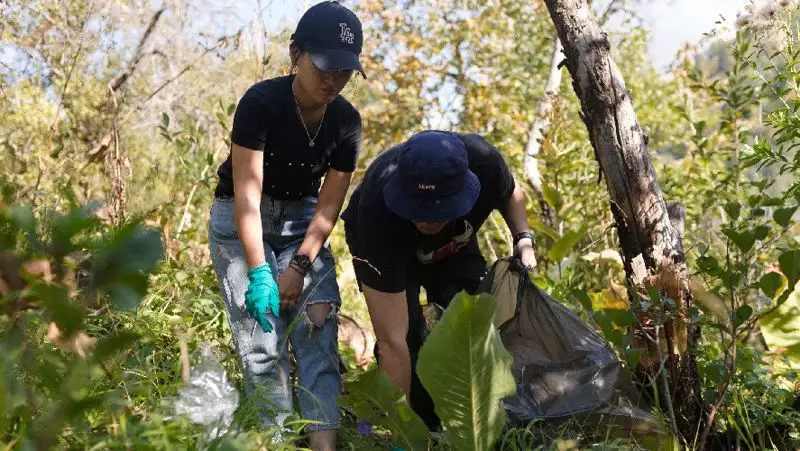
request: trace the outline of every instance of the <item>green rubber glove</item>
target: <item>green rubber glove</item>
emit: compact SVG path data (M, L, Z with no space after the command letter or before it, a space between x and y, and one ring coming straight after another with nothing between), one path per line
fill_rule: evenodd
M278 318L280 309L278 287L271 270L269 264L265 263L257 267L248 270L249 285L245 293L245 303L246 311L261 325L263 332L268 333L273 331L273 326L266 313L271 310L273 318Z

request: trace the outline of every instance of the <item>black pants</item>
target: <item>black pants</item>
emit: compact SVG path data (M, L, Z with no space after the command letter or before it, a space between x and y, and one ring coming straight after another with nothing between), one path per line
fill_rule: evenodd
M475 295L482 279L487 273L486 261L480 253L477 243L473 238L474 245L470 244L459 252L439 262L423 265L417 262L410 263L407 267L407 281L406 290L409 324L407 341L411 359L412 371L410 402L412 408L432 431L438 429L442 423L434 410L434 403L429 393L423 386L416 372L417 357L424 341L425 321L420 303L420 287L425 289L428 302L437 304L443 308L447 307L454 296L462 290ZM376 359L380 362L379 343L376 343L374 350Z

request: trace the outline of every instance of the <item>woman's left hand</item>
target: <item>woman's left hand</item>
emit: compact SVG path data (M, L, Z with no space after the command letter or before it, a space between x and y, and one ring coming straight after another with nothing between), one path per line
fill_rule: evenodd
M290 265L284 271L280 276L278 280L279 293L281 309L284 310L294 307L297 303L300 297L303 288L304 276L296 269Z
M526 238L519 241L515 247L515 256L519 258L521 263L523 267L529 268L530 270L534 269L537 265L536 256L535 258L534 248L531 240Z

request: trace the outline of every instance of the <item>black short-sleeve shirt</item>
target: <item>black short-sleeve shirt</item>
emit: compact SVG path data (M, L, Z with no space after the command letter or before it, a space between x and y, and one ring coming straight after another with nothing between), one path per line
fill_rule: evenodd
M240 99L235 112L230 142L246 148L264 152L263 193L278 199L297 199L310 195L318 195L321 179L329 168L344 172L352 172L356 167L361 141L361 118L359 112L341 95L328 105L318 135L312 147L298 115L291 87L294 74L261 81L251 86ZM217 170L219 180L215 192L216 196L234 196L231 154ZM317 128L308 130L312 138Z
M515 187L514 178L501 153L478 134L455 134L464 142L468 158L469 167L477 176L481 185L480 194L474 206L465 216L449 222L439 234L432 236L420 234L411 222L396 215L386 206L383 194L383 187L395 169L400 146L392 147L378 156L366 171L364 178L352 195L347 207L342 214L348 245L354 260L354 269L359 281L376 290L387 292L400 292L406 289L406 269L409 264L430 264L459 258L460 253L476 248L477 232L492 211L496 209L503 210Z

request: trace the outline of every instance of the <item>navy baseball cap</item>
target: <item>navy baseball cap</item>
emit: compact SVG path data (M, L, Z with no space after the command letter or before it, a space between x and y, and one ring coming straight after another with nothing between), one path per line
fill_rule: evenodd
M325 71L349 69L358 70L365 79L366 75L359 61L359 56L362 50L363 40L363 35L361 22L351 10L335 1L327 0L316 4L308 9L301 18L292 38L308 52L315 66Z
M423 131L413 136L402 145L395 169L383 189L384 196L387 207L400 217L417 222L444 222L459 218L467 214L473 207L480 193L480 180L469 168L465 145L454 133L442 131Z

